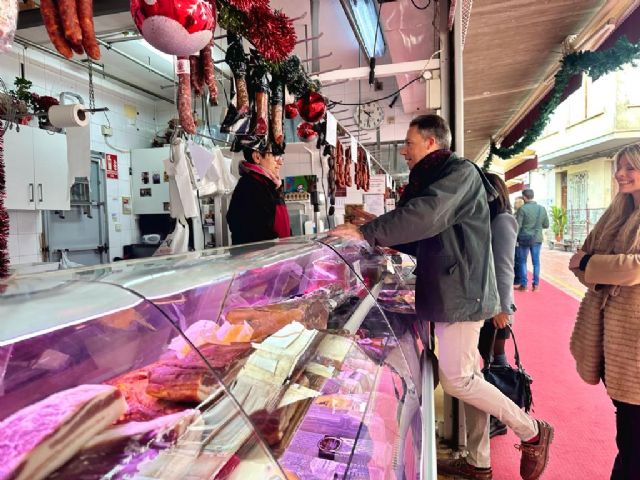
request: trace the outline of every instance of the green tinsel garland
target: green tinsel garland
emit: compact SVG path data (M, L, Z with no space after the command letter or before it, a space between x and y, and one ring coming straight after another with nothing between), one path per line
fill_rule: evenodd
M224 29L240 36L246 36L246 31L245 24L247 20L246 14L225 2L219 1L216 2L217 8L217 23Z
M635 66L634 60L640 56L640 44L633 44L623 35L610 49L598 52L588 51L574 52L563 57L560 70L556 73L554 86L551 97L540 109L540 116L530 128L526 130L521 138L510 147L499 147L491 140L489 153L483 164L483 170L487 171L491 166L493 154L505 160L522 152L539 138L548 124L551 116L561 102L563 94L572 76L583 73L588 74L594 81L607 73L621 69L626 63L631 63Z

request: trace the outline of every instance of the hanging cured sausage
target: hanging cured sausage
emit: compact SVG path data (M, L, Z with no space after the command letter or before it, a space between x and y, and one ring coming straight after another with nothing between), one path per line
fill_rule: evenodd
M71 58L74 51L79 54L85 53L94 60L100 60L100 50L95 35L93 19L93 0L40 0L40 10L46 30L56 50L66 58Z

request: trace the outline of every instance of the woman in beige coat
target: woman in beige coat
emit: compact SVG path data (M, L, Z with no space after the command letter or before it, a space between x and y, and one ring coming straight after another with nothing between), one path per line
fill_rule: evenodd
M589 289L581 303L571 340L571 352L576 361L578 373L587 383L596 384L602 379L616 408L617 444L619 451L614 463L611 480L630 480L640 478L640 207L640 143L624 147L615 157L616 171L614 175L619 187L619 192L592 231L582 248L571 258L569 267Z

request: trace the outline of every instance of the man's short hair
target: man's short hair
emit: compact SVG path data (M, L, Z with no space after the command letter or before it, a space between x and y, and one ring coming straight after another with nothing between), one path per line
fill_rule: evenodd
M522 191L522 195L525 199L529 200L532 200L534 197L534 191L531 189L525 189Z
M441 116L430 114L432 115L421 115L413 119L410 123L410 127L416 127L420 133L425 139L430 136L434 137L439 147L443 149L450 149L452 136L450 129L445 120Z

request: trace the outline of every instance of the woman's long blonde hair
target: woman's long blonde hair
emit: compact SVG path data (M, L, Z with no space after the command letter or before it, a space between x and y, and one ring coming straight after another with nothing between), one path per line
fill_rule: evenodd
M636 253L640 251L640 208L636 208L631 194L623 193L617 193L611 204L597 223L582 249L590 253L612 253L618 236L623 240L624 252L614 252L618 253ZM627 159L633 168L640 171L640 142L625 147L616 154L614 158L616 169L623 157Z

